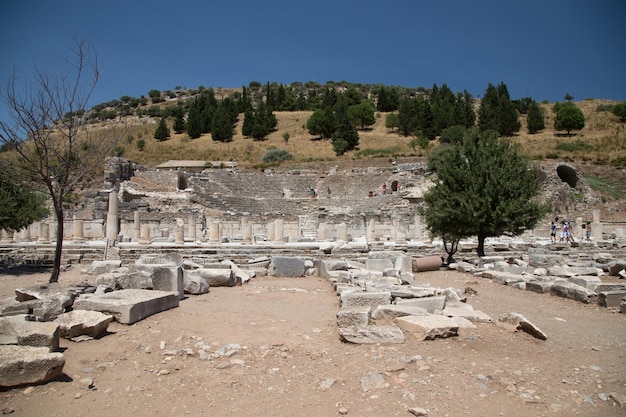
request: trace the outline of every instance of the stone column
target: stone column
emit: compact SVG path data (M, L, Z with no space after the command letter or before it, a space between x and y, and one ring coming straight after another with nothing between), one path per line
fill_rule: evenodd
M13 233L2 229L1 234L0 242L5 243L12 243L13 241Z
M211 221L209 231L209 241L212 242L219 242L220 238L220 223L217 221Z
M140 213L139 211L135 211L133 215L133 234L132 238L138 240L142 239L141 238L141 228L140 217Z
M116 191L111 191L109 195L109 201L107 217L106 234L106 238L109 239L116 240L119 232L118 227L118 209L119 203Z
M318 241L324 241L328 239L326 235L326 229L327 223L324 222L320 222L318 225Z
M73 240L80 241L84 240L84 231L83 233L84 225L84 221L80 219L74 219L73 226Z
M422 226L422 220L421 215L417 214L415 214L414 223L415 221L414 227L415 225L415 231L412 237L416 239L421 240L424 238Z
M346 223L341 223L336 226L336 229L337 239L341 241L347 241L347 227Z
M150 226L147 224L142 224L140 228L139 243L143 244L147 244L151 243L151 233Z
M592 226L591 238L595 240L602 240L603 238L603 232L602 225L600 221L600 210L596 209L594 210L593 211L593 221L591 226Z
M252 224L248 223L244 223L246 224L242 224L242 242L247 243L251 243L252 241Z
M193 213L189 213L188 224L188 239L195 242L197 237L196 234L196 225L197 227L196 220L196 213L191 212Z
M272 242L270 241L274 241L275 231L275 225L274 221L272 221L267 224L267 241Z
M375 240L375 232L376 222L373 218L369 220L369 221L366 233L366 240L371 241Z
M29 242L31 241L31 237L30 226L27 226L21 230L20 235L20 241L23 242Z
M274 241L282 241L284 237L284 223L282 219L276 219L274 223Z
M48 223L42 222L40 222L39 227L39 235L38 242L43 243L50 243L49 236L49 227Z
M184 229L185 223L184 225L184 220L180 218L176 219L175 240L175 244L184 244Z

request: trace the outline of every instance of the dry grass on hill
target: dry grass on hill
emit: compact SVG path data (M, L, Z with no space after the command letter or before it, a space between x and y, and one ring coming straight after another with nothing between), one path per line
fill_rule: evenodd
M413 149L408 145L412 137L404 137L385 128L386 114L376 113L376 124L370 128L359 132L360 140L359 149L340 157L335 157L330 140L321 140L309 134L305 127L311 111L275 112L278 122L277 130L269 135L266 140L258 141L241 136L242 114L236 127L233 141L226 143L212 141L210 134L191 141L185 133L173 134L167 141L159 142L152 137L157 124L143 120L129 127L129 140L124 146L124 156L141 164L152 167L168 160L237 160L242 168L250 168L261 165L261 156L270 148L284 149L294 156L294 162L346 161L374 156L395 157L425 156L428 151L419 148ZM585 115L585 127L568 137L562 133L554 130L554 117L551 104L544 104L546 119L546 129L534 135L527 134L525 116L521 116L522 128L513 140L522 146L524 154L533 159L550 159L585 162L602 165L609 164L623 167L626 163L626 127L610 112L597 110L598 106L612 103L604 100L587 100L576 103ZM145 148L140 152L135 143L139 139L145 140ZM430 144L430 150L436 145L435 141ZM569 144L569 149L563 149L564 144Z

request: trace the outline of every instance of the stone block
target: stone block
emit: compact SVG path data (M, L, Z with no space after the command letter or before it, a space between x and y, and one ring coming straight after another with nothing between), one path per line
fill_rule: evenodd
M547 335L525 317L519 313L511 312L498 319L498 322L513 326L517 330L521 330L529 334L538 339L543 340L547 340Z
M81 310L73 310L59 316L57 320L60 331L60 336L66 339L71 339L78 336L88 336L96 338L105 333L110 323L113 321L114 317L97 311Z
M397 317L412 315L420 316L429 315L430 313L425 309L420 307L416 307L403 305L380 305L373 309L371 314L371 318L375 320L391 320Z
M94 261L87 270L87 274L96 276L104 273L111 272L121 267L121 260L108 260L106 261Z
M355 306L351 307L345 307L338 310L337 315L337 323L338 327L361 326L367 326L370 321L370 317L371 307L367 306Z
M341 308L357 306L365 306L374 307L391 303L391 294L387 291L383 291L379 292L359 292L345 293L341 295Z
M620 307L622 301L626 295L626 291L603 291L598 293L598 296L597 300L599 305L605 307Z
M567 280L571 282L584 287L591 290L595 291L597 286L602 283L600 277L596 276L573 276Z
M392 325L370 325L368 326L354 326L339 328L340 337L341 341L358 344L373 344L396 343L405 343L405 337L402 331L399 327Z
M237 281L235 276L230 268L201 268L195 270L187 271L184 273L190 277L197 276L205 280L210 288L213 287L232 287L236 285Z
M191 275L188 270L183 277L184 289L185 293L196 295L205 294L209 292L210 288L208 283L205 279L198 275Z
M367 258L365 264L365 268L368 270L384 273L385 270L389 269L393 269L393 263L391 259L385 259L377 258L373 259Z
M281 277L304 277L306 271L304 258L298 257L274 256L271 261L269 269L271 275Z
M521 282L525 282L531 279L531 277L512 273L494 270L482 271L481 275L483 278L487 278L497 283L505 285L511 285L515 283Z
M551 289L555 282L551 281L530 281L526 283L526 290L538 293L550 293Z
M98 311L115 316L116 321L125 324L131 324L144 319L149 316L179 306L179 297L177 293L151 290L121 290L108 293L102 295L85 298L81 297L76 300L74 304L74 309Z
M407 300L398 298L393 302L397 305L419 307L423 308L432 314L437 310L441 311L445 308L446 302L446 296L434 296L432 297L428 297L408 299Z
M554 284L551 288L551 294L558 296L573 299L585 303L592 303L596 301L597 295L595 292L584 287L573 283L563 279L554 280Z
M184 299L183 270L181 266L160 266L154 268L151 275L151 278L154 290L173 292L177 293L180 299Z
M457 336L459 327L451 318L441 315L431 315L427 316L405 316L396 318L394 321L403 331L414 335L420 340L432 340L436 338L444 338Z
M40 384L48 382L60 376L65 363L65 359L63 354L58 352L50 352L47 348L43 347L19 346L6 345L0 347L0 387L4 388L8 388L32 384Z
M0 335L2 335L2 344L14 344L22 346L44 347L51 351L59 350L59 327L57 323L53 322L38 322L28 321L26 315L15 315L17 316L4 317L0 318Z

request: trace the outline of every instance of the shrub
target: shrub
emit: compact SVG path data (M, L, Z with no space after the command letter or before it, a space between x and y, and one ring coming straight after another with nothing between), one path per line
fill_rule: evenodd
M556 147L557 151L558 150L569 152L586 151L594 151L594 146L590 144L583 140L576 140L578 141L571 142L559 143Z
M288 151L281 149L270 149L265 152L261 159L262 163L279 163L288 160L292 159L293 157Z
M143 151L145 148L146 143L144 139L139 139L138 141L137 139L136 145L139 151Z

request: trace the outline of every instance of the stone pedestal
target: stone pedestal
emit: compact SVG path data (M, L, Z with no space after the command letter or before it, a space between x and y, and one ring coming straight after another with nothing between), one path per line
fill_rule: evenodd
M219 242L220 238L220 225L218 221L213 221L210 223L209 234L209 241L212 242Z
M135 211L134 213L133 222L133 234L132 239L137 240L141 239L141 230L140 215L139 211Z
M196 241L197 236L196 229L196 215L195 213L191 213L189 214L188 223L188 229L187 236L188 234L188 239L192 241Z
M44 222L40 222L39 227L39 235L38 242L41 243L50 243L49 234L49 226L48 224Z
M375 240L375 232L376 222L374 219L370 219L368 223L367 229L366 232L366 237L368 241L372 241Z
M20 235L20 241L23 242L30 242L31 240L30 226L28 226L21 230Z
M252 240L252 224L248 223L246 223L242 225L242 242L246 243L250 243Z
M118 236L119 231L118 222L118 209L119 203L116 191L111 191L109 195L109 201L107 217L106 232L106 239L116 240Z
M75 219L73 223L73 240L77 241L81 241L84 240L84 221L80 219Z
M5 243L12 243L13 241L13 233L5 230L2 230L0 234L0 242Z
M143 244L147 244L151 243L151 233L150 226L146 224L140 226L140 228L139 243Z
M279 219L278 219L274 221L274 241L282 241L284 237L284 224L283 220Z
M602 240L603 238L603 234L602 225L600 222L600 211L596 209L597 210L593 210L593 221L591 226L592 226L591 238L595 240Z
M274 221L270 222L269 222L267 226L267 240L271 242L272 241L274 241L275 231L275 226Z
M348 240L347 235L347 226L345 223L341 223L336 226L336 227L337 240L343 241L347 241Z

